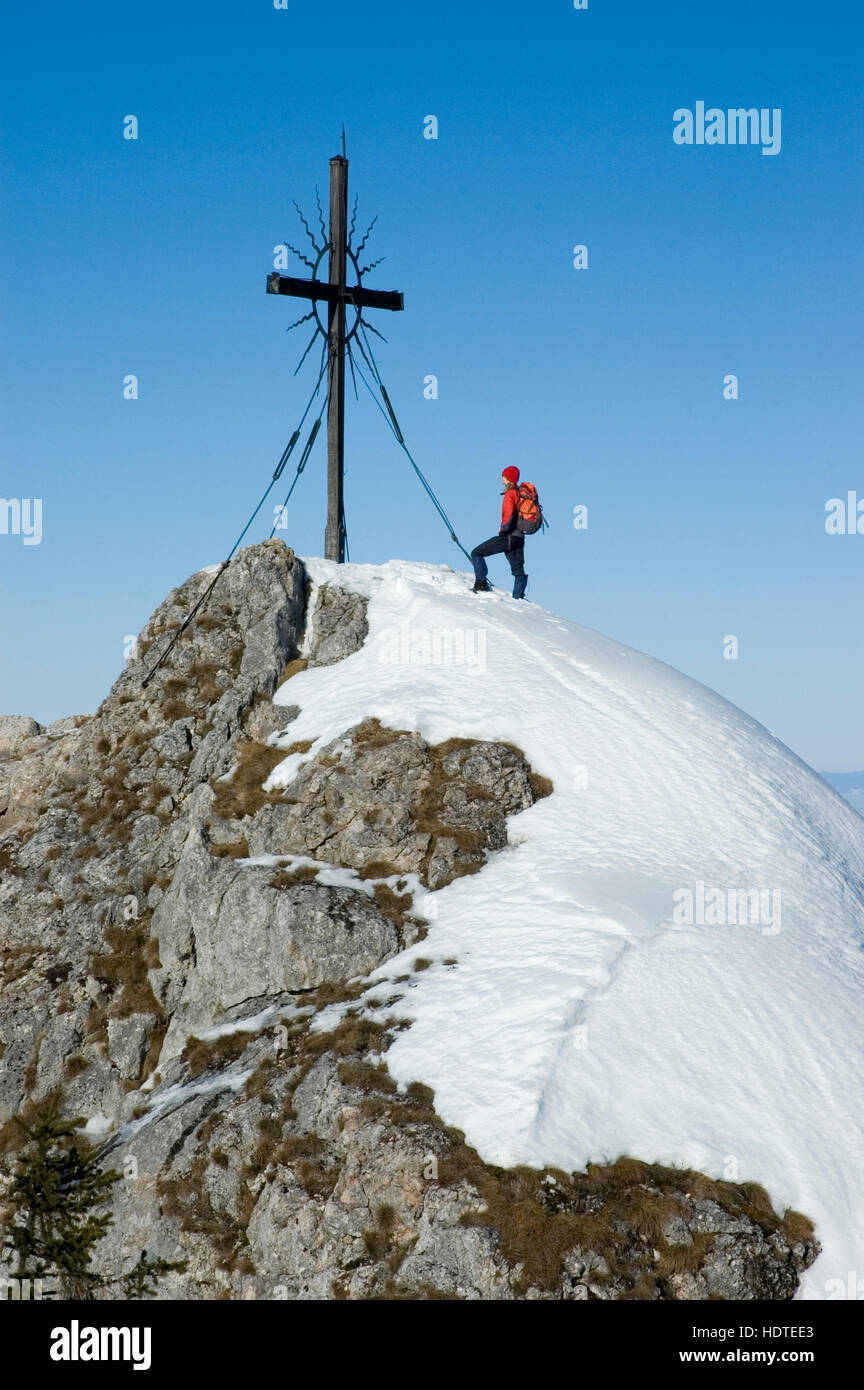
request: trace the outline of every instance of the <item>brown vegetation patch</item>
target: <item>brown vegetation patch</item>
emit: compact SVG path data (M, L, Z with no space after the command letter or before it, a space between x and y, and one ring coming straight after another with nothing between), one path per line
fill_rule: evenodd
M209 1040L203 1040L195 1036L188 1037L181 1056L181 1061L186 1064L189 1079L196 1079L203 1074L222 1070L234 1063L242 1054L255 1036L249 1032L237 1031Z
M307 669L309 664L307 658L295 658L286 665L282 678L277 688L279 688L295 675Z
M551 779L545 776L532 771L529 778L532 792L536 801L550 796L554 790L554 785Z
M0 972L5 983L11 983L25 976L46 953L46 948L36 945L24 945L17 947L0 947Z
M309 751L313 745L314 741L312 738L291 743L290 745L281 750L283 758L293 754L303 754Z
M244 741L237 745L237 765L230 778L213 783L215 793L214 812L223 819L241 818L253 815L267 803L279 799L280 793L268 793L263 790L263 785L274 769L286 756L283 750L255 741Z
M406 736L406 731L394 730L382 725L376 716L363 721L353 729L351 734L354 744L361 744L367 747L382 747L397 741Z
M214 1207L206 1189L206 1157L199 1154L193 1161L187 1174L180 1178L171 1179L160 1177L157 1182L161 1211L164 1216L178 1220L183 1231L206 1238L215 1253L217 1267L222 1270L250 1274L255 1274L249 1251L246 1229L254 1204L252 1193L245 1191L241 1200L241 1209L236 1215Z
M124 1018L139 1012L155 1016L156 1024L151 1034L141 1076L147 1076L155 1065L167 1027L167 1021L150 985L148 970L159 967L158 941L149 935L149 913L144 918L130 923L109 926L104 934L107 950L94 956L90 963L90 971L103 987L103 1002L91 1011L88 1021L87 1042L107 1043L107 1027L109 1018Z
M303 864L293 868L283 867L276 870L270 881L270 886L279 889L287 889L298 885L315 881L319 871L319 866L312 864Z
M249 849L247 840L243 837L240 841L225 843L215 843L211 842L209 846L210 852L213 856L219 858L240 859L249 857Z
M418 919L412 918L413 896L409 893L398 893L385 883L376 882L374 886L374 900L379 911L385 916L390 919L401 933L407 924L416 923L419 929L422 925Z

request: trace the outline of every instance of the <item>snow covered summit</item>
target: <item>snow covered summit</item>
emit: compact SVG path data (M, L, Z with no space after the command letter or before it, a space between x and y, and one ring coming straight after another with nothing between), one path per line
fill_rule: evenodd
M421 954L459 964L424 969L399 1011L415 1020L388 1051L388 1066L399 1082L422 1081L435 1090L437 1108L491 1163L553 1165L569 1170L624 1154L766 1186L779 1211L790 1205L814 1219L823 1252L801 1284L803 1298L844 1297L850 1271L864 1270L864 1183L860 1175L864 1057L864 822L833 790L763 727L715 693L653 658L500 592L474 597L466 577L445 568L395 561L376 568L306 560L311 576L367 596L369 632L363 647L344 660L295 674L275 700L301 706L289 737L309 752L292 754L274 770L268 786L288 785L302 762L363 718L419 733L433 743L460 736L513 742L554 786L553 794L511 820L510 844L481 870L417 901L432 925ZM399 956L379 970L383 979L406 965Z

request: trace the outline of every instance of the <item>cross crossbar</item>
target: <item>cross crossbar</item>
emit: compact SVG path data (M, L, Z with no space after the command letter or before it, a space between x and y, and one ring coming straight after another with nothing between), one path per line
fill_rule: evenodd
M362 308L377 308L399 311L404 309L404 294L396 291L378 291L360 286L352 287L346 285L342 291L338 286L325 281L310 280L282 275L278 272L271 272L267 278L267 293L334 303L341 297L348 304Z

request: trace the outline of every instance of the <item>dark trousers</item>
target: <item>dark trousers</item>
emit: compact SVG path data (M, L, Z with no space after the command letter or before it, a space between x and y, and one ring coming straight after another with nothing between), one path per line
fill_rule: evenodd
M502 535L497 535L475 547L470 554L477 581L486 580L488 573L486 557L501 553L506 554L514 580L513 597L521 599L525 594L527 579L524 568L524 536L519 530Z

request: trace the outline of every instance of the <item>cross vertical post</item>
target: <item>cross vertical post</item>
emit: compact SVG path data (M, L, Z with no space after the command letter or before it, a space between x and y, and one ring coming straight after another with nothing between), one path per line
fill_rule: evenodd
M330 161L330 234L329 281L335 292L329 306L328 324L329 336L328 393L328 496L325 553L326 558L341 563L345 560L344 492L344 403L346 324L346 265L348 160L343 156L335 156Z
M365 309L404 310L404 298L401 292L370 289L361 284L364 272L357 259L371 230L371 225L356 250L352 247L347 224L348 160L344 153L330 159L330 224L328 245L319 247L306 226L318 256L315 266L307 260L313 271L312 279L302 279L273 272L267 275L266 293L311 300L313 311L298 322L315 316L317 332L327 339L328 399L328 496L325 548L325 557L341 564L345 560L346 534L344 507L344 472L345 358L350 349L350 341L364 322L362 315ZM329 279L323 282L317 278L318 266L328 252L329 256ZM328 324L326 334L316 306L324 301L328 306ZM349 260L357 279L357 284L346 284ZM347 309L350 305L354 320L346 330Z

